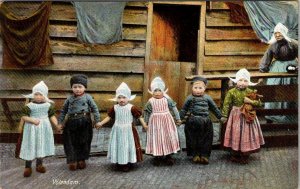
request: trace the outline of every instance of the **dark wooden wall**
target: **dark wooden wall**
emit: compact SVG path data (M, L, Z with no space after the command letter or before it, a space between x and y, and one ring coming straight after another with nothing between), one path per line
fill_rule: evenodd
M230 11L228 6L223 2L207 2L209 5L206 12L206 21L204 53L203 74L212 74L233 73L242 68L246 68L250 71L258 71L259 62L268 46L260 42L260 41L256 36L249 22L244 24L240 23L234 23L230 21ZM220 94L221 81L215 81L211 83L214 87L210 91L215 99L220 99L221 92Z
M151 49L150 58L151 63L145 67L146 46L148 17L156 21L148 32L160 32L165 34L166 44L173 41L177 31L160 22L162 14L148 15L148 2L128 2L123 17L123 34L124 38L121 42L110 45L88 45L77 42L76 35L76 23L75 10L69 2L53 2L50 20L50 41L54 59L54 64L43 68L35 67L24 69L13 67L4 69L0 66L0 98L16 99L7 103L15 126L20 116L20 110L24 103L21 95L30 93L33 85L43 79L50 89L49 97L55 100L57 109L61 108L63 102L70 92L69 80L72 74L83 73L89 77L88 92L92 94L101 110L101 117L106 116L106 112L113 104L109 99L114 96L115 90L122 81L126 82L137 96L133 103L138 106L143 107L143 91L147 90L150 86L144 86L144 78L152 78L159 74L168 83L169 93L178 103L178 108L180 109L189 90L189 84L184 78L195 73L196 63L195 56L190 55L187 49L180 50L173 46L169 46L170 54L164 54L158 49ZM205 31L203 73L209 74L232 73L243 67L252 70L257 70L259 60L267 47L258 40L249 23L243 24L230 23L230 11L224 2L206 2L211 5L206 9L205 20ZM220 106L221 96L221 81L210 81L207 91ZM2 106L0 106L0 123L1 133L16 132L15 127L10 126ZM24 11L32 10L35 6L27 6L19 1L20 14ZM152 38L151 45L158 47L163 43ZM176 20L172 20L171 26L176 26ZM189 58L182 58L182 51ZM157 34L156 39L163 38ZM0 64L2 63L2 56L0 56ZM181 36L187 40L188 36ZM2 45L0 45L0 52L2 52Z
M71 90L69 82L71 75L77 73L84 73L89 77L89 81L87 91L93 96L101 111L101 118L105 118L107 110L114 104L109 99L114 97L116 89L121 82L126 82L131 89L133 94L138 94L133 103L138 106L142 107L142 99L145 49L146 39L147 17L147 2L130 2L126 5L123 16L123 40L117 43L110 45L89 45L78 42L76 38L77 32L75 9L69 2L53 2L50 19L50 42L55 64L43 68L33 67L26 69L21 69L17 67L5 68L0 68L1 79L0 86L0 98L22 98L22 94L30 93L33 86L42 79L49 87L49 97L55 101L56 108L60 109L65 99ZM13 120L17 123L20 117L20 110L24 103L25 99L16 101L15 100L7 102ZM16 132L15 127L11 127L4 113L3 106L0 106L0 118L1 132ZM21 10L19 14L33 10L38 5L35 3L26 3L20 2L14 4ZM2 56L0 56L0 63L2 63ZM2 53L2 44L0 49Z

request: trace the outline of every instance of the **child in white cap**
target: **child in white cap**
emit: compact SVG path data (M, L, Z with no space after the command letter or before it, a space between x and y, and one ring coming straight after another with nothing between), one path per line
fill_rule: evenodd
M279 22L275 27L272 37L268 43L270 44L269 48L268 48L260 62L259 68L260 72L268 72L272 73L277 72L286 72L292 69L297 69L298 65L298 41L291 39L288 35L288 28ZM297 116L291 115L288 116L284 115L270 115L265 117L267 122L288 123L298 122ZM289 76L285 78L268 78L266 82L267 85L284 85L297 84L297 77L290 78ZM266 102L265 105L265 109L281 109L298 108L297 104L293 102Z
M32 93L28 95L23 95L27 98L32 99L23 109L22 117L21 118L21 122L24 122L23 132L20 152L19 157L25 160L25 164L24 177L28 177L32 175L32 170L31 165L33 160L36 159L36 171L41 173L45 173L46 169L43 164L43 158L49 156L55 155L54 138L51 123L55 126L58 131L61 131L57 124L57 120L55 116L55 111L53 105L53 101L49 100L47 96L48 94L48 88L42 80L32 88Z
M178 135L176 125L172 116L170 110L174 112L178 126L181 122L181 120L178 111L176 107L176 103L166 94L167 90L165 90L165 84L160 77L156 77L151 83L151 91L148 91L153 95L149 100L145 106L144 111L144 116L145 120L148 124L147 138L146 153L154 156L154 165L160 165L163 161L163 157L167 165L174 165L175 161L170 154L177 153L180 149Z
M257 152L264 143L264 140L261 129L260 124L257 117L251 122L247 122L244 116L241 112L241 106L245 103L249 103L255 106L261 106L262 104L260 100L252 100L245 96L254 91L247 86L253 86L257 84L250 81L250 73L244 68L239 70L236 74L235 79L229 78L237 85L228 91L225 97L223 104L222 112L222 116L221 120L225 123L227 120L227 124L224 139L224 147L231 148L231 160L235 162L243 163L244 164L248 163L250 153Z
M117 168L125 172L129 171L132 167L132 164L138 162L142 161L142 151L137 130L133 124L134 118L139 120L145 130L147 130L147 126L144 121L142 117L142 111L137 107L128 102L134 99L136 95L131 95L131 91L127 84L123 82L117 89L115 98L111 100L118 102L108 112L108 116L97 126L97 130L112 119L115 121L112 128L108 149L108 153L107 157L110 159L111 163L117 164Z

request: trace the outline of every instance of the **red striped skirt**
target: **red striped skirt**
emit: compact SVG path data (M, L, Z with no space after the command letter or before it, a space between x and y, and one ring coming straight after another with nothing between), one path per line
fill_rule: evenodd
M251 123L247 123L244 117L245 116L241 114L240 107L236 107L234 106L231 111L228 120L225 133L224 142L224 147L228 147L235 151L248 152L255 151L259 149L261 145L265 144L264 140L260 125L256 116L255 120Z
M167 113L154 113L150 116L148 125L149 129L147 133L147 139L146 152L147 154L151 154L155 156L164 156L170 154L175 153L180 150L178 135L176 126L174 121L173 118L169 112L165 112Z

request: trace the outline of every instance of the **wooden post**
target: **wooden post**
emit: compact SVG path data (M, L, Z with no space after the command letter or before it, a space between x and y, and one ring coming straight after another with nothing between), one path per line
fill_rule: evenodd
M198 75L202 75L204 71L203 69L204 65L204 60L205 56L204 52L205 34L205 30L206 24L205 20L206 10L206 2L200 6L200 21L199 25L200 27L198 31L198 50L197 55L196 70L196 74Z
M148 96L149 78L150 80L149 76L148 71L149 73L150 60L151 42L152 27L153 15L153 3L151 2L149 2L148 7L147 25L147 29L146 46L145 60L144 69L144 77L143 94L142 103L143 105L147 102Z

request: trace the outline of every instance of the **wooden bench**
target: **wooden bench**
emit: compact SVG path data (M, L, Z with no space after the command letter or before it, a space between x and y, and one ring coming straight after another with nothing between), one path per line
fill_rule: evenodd
M267 115L293 115L298 116L298 111L297 107L292 109L265 109L262 107L257 109L257 116L260 121L261 126L265 140L266 144L265 145L266 147L279 146L296 146L298 143L298 123L267 123L265 117ZM269 85L259 84L249 88L257 89L258 93L263 95L262 102L298 102L298 84L290 85ZM229 77L235 78L235 74L221 74L219 75L201 75L209 80L221 80L221 107L227 91L230 89L229 84ZM298 74L286 73L267 73L251 72L251 79L266 78L298 77ZM221 143L225 132L225 126L223 125L221 129L220 138ZM187 81L191 81L197 75L185 77Z

